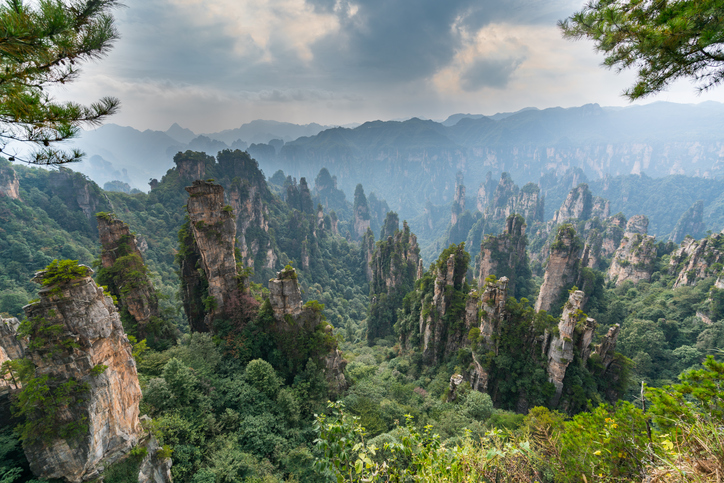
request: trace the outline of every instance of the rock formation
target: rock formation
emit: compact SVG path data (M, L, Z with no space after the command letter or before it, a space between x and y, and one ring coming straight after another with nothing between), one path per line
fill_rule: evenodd
M505 276L499 280L487 282L478 302L475 292L468 299L469 306L466 315L466 327L474 327L478 319L478 307L480 311L480 317L479 326L481 342L485 351L492 351L498 354L498 348L496 343L497 335L507 315L505 306L508 295L508 280ZM474 367L471 386L476 390L483 391L487 390L489 375L477 359L473 350Z
M394 236L389 236L377 244L370 267L372 271L370 286L370 307L367 322L367 334L368 342L372 343L375 339L392 335L394 325L397 319L396 314L402 303L404 296L414 288L420 261L419 251L416 236L410 232L408 224L404 221L402 230L394 229ZM397 215L391 212L384 226L391 225L397 220Z
M206 330L210 330L212 320L225 314L229 315L239 308L241 297L236 269L235 246L235 220L232 207L224 204L224 189L219 185L210 182L197 180L186 189L190 196L187 205L191 229L208 285L208 293L212 300L206 303L210 308L205 318Z
M354 200L354 233L356 239L361 239L370 227L371 220L370 211L362 185L358 184L355 191Z
M712 276L718 276L718 271L715 265L724 263L724 234L716 234L698 241L688 236L682 243L680 247L670 256L670 271L678 274L674 287L694 285L697 281Z
M374 235L371 229L369 227L363 237L361 243L361 248L363 253L365 257L364 261L365 265L365 272L367 280L371 283L373 276L373 271L371 265L373 258L375 250L375 246Z
M583 244L578 237L572 225L566 224L560 227L550 250L550 256L538 297L535 304L535 311L545 310L549 311L556 309L555 305L566 287L574 283L578 276L579 263Z
M0 366L8 361L16 360L24 358L24 355L27 344L24 340L17 338L17 330L20 324L17 318L13 318L5 319L0 316ZM3 395L13 390L19 389L21 385L19 381L13 377L11 372L4 377L0 377L0 395Z
M610 327L607 333L596 347L594 353L599 357L604 368L605 371L610 367L614 359L616 342L620 331L620 324L615 324L614 326Z
M34 363L36 377L47 377L51 391L66 382L75 381L87 389L83 395L56 413L57 421L53 428L45 427L40 431L59 431L65 426L83 421L71 442L56 436L48 441L38 437L27 439L23 447L33 472L41 478L63 478L72 482L78 482L98 476L103 467L127 453L139 440L141 429L138 416L141 393L131 347L123 330L118 313L111 300L90 277L92 270L81 266L77 272L66 272L51 266L49 271L38 272L34 280L45 285L40 291L40 301L26 307L25 311L31 325L30 338L33 348L26 351L26 356ZM30 421L45 415L34 412L29 417ZM49 326L61 327L60 331L47 332Z
M657 253L655 245L655 237L646 235L648 224L648 219L640 215L636 215L628 221L625 233L618 248L615 253L607 273L607 278L615 281L617 286L629 280L635 284L642 280L647 282L651 278Z
M207 165L211 165L215 164L215 159L211 156L209 156L204 153L187 150L183 153L179 152L174 156L174 160L179 178L183 181L188 182L203 179L206 173Z
M340 393L348 386L343 373L346 363L337 347L336 339L331 336L332 328L323 318L319 304L311 303L303 305L295 268L287 267L278 273L276 278L269 281L270 296L269 300L276 322L275 333L284 335L287 340L291 338L298 341L296 345L287 349L297 352L307 345L300 342L312 339L320 339L313 334L321 331L324 335L325 344L312 348L309 353L301 354L296 354L303 364L310 357L319 361L324 369L325 376L333 392Z
M706 229L703 219L704 206L702 201L697 201L680 217L669 239L675 243L681 243L687 235L697 239L705 235Z
M515 294L516 278L518 274L528 270L528 259L526 251L527 241L525 234L526 225L522 215L512 215L507 218L504 232L500 235L487 235L481 244L480 263L477 277L480 285L490 274L500 278L504 276L508 278L510 291Z
M519 214L531 223L543 221L544 211L544 200L540 192L540 187L533 183L528 183L522 188L517 187L508 173L503 173L497 186L492 194L487 192L491 189L482 184L478 193L477 206L479 211L485 214L489 219L503 221L513 214Z
M101 257L102 274L100 278L102 284L107 283L110 292L117 297L121 307L126 309L141 328L149 322L152 317L158 316L158 298L154 288L146 274L146 269L141 252L137 246L135 235L130 232L129 226L112 214L104 213L98 213L97 218L100 240L102 248Z
M4 161L0 161L0 197L4 196L13 199L20 200L19 187L19 181L15 171L9 163Z
M567 367L574 360L574 348L576 344L574 332L585 314L581 311L585 294L581 291L576 291L570 294L568 301L564 306L563 312L558 325L558 333L552 338L548 352L548 366L547 370L550 382L555 386L555 395L551 402L554 407L558 405L562 392L564 379ZM583 349L587 349L592 339L595 323L594 319L586 319L586 329L580 342Z
M459 173L456 185L454 199L452 205L451 221L451 225L456 225L458 220L458 216L465 211L465 185L461 183L463 182Z
M603 218L607 218L610 213L610 205L609 201L602 198L593 196L587 184L583 183L572 189L563 203L561 207L554 216L553 220L555 224L561 224L571 219L586 220L596 217Z

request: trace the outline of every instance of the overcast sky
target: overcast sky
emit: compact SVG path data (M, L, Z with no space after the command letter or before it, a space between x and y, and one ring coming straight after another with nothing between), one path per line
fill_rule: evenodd
M582 1L556 0L125 0L126 7L115 12L121 37L108 57L85 67L81 78L58 96L87 103L107 94L121 98L122 111L108 122L144 129L166 130L174 121L199 133L232 128L258 118L300 123L341 124L371 120L419 117L442 119L457 112L490 114L530 107L575 106L595 102L604 106L629 104L620 94L634 80L631 73L618 74L600 67L602 57L594 52L592 43L564 41L555 24L581 7ZM682 82L666 93L646 101L701 102L707 100L724 101L724 87L698 96L691 85Z

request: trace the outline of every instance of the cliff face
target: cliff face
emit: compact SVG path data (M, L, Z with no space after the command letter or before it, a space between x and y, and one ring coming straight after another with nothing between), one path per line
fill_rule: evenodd
M90 277L92 271L86 267L84 276L76 276L44 287L40 292L40 301L25 307L26 314L32 326L29 337L33 346L25 354L35 364L36 377L48 376L48 385L52 388L72 380L86 385L87 391L82 397L58 412L58 425L83 421L88 429L81 428L72 443L56 437L48 442L42 439L26 440L24 447L32 472L43 478L62 478L76 482L97 476L102 467L122 456L140 439L141 429L138 416L141 393L131 346L123 331L119 316L111 300ZM41 329L49 325L61 327L61 331L50 337ZM54 274L49 272L38 272L35 281L51 280Z
M452 206L451 221L451 225L457 224L458 216L465 211L465 193L466 189L459 178L456 186L454 198Z
M559 229L554 242L551 246L549 259L538 297L535 304L535 312L543 310L551 311L561 295L566 286L573 284L578 277L579 261L583 246L572 225L563 225Z
M158 298L153 286L146 274L146 270L141 252L136 244L136 238L125 223L118 219L114 215L102 213L97 215L97 219L100 241L102 247L101 258L101 264L104 270L108 275L100 278L108 280L109 290L141 327L148 323L152 317L158 316Z
M706 228L703 219L703 215L704 209L702 201L697 201L684 213L678 221L670 237L670 240L675 243L681 243L687 235L697 238L701 237L706 233Z
M617 250L614 255L607 273L608 279L614 280L617 286L629 280L635 284L642 280L649 281L654 269L653 265L656 257L655 237L646 235L648 224L648 219L640 215L636 215L628 221L626 231Z
M9 163L4 165L4 161L0 166L0 196L5 196L13 199L20 200L19 189L19 181L16 172Z
M374 256L375 248L374 234L370 228L368 228L363 237L361 243L361 247L365 256L365 272L367 280L371 282L373 278L373 271L371 265Z
M488 182L481 186L478 193L477 204L478 210L494 220L504 220L513 214L520 214L530 223L543 220L544 214L544 200L538 185L531 183L526 184L522 189L516 185L508 173L503 173L499 182L492 193Z
M224 314L229 315L239 308L241 301L241 293L238 286L235 252L235 220L232 209L227 208L224 203L224 191L221 186L209 182L197 180L186 189L190 196L187 205L191 228L208 285L208 295L213 298L205 320L206 326L210 329L212 320Z
M487 352L493 351L498 356L498 347L495 341L502 325L508 315L506 311L505 306L508 296L508 280L505 276L499 280L486 283L484 290L480 296L479 303L473 292L468 299L468 307L466 311L466 327L474 327L478 322L478 309L480 309L479 329L483 350ZM485 392L488 386L489 374L483 367L473 351L472 354L473 358L472 385L473 389Z
M191 182L202 179L205 174L207 164L214 164L215 162L214 158L203 153L187 151L184 153L179 153L173 157L179 176L182 181Z
M22 359L27 345L26 341L17 339L17 330L20 324L17 318L11 318L7 319L0 317L0 366L7 361ZM20 382L10 374L0 379L0 395L3 395L13 390L21 388Z
M555 224L561 224L570 219L587 220L595 217L606 218L610 215L610 205L609 201L602 198L593 196L587 184L583 183L572 189L563 203L561 207L556 213L553 220Z
M337 348L337 342L332 335L332 328L324 319L319 307L312 304L302 304L301 292L298 284L296 272L292 267L279 272L276 278L269 281L270 296L269 300L276 322L274 329L277 334L283 334L285 339L293 339L299 342L293 347L288 347L287 350L300 351L309 339L324 340L322 344L312 348L308 354L296 354L301 360L310 357L317 360L323 368L325 376L333 392L340 393L348 386L343 373L347 363L342 357L341 353Z
M420 262L419 248L415 234L411 233L408 224L404 221L402 231L396 226L393 235L377 244L370 267L372 271L370 286L370 306L367 321L367 339L371 344L375 339L393 334L393 328L397 319L396 314L405 295L413 289L416 280Z
M494 275L499 278L504 276L508 278L510 292L515 293L517 275L528 269L528 259L526 251L527 241L525 234L526 225L522 215L512 215L507 218L504 232L500 235L486 235L481 245L480 258L480 263L477 277L480 284L490 275Z
M371 220L370 209L362 185L358 184L355 191L353 208L354 210L354 233L356 239L361 239L370 227Z
M714 264L724 264L724 235L718 234L699 240L688 237L682 242L680 247L671 256L669 270L678 274L674 287L694 285L698 280L717 275L717 269Z
M558 325L558 334L552 338L548 352L548 366L547 370L550 382L555 386L555 394L551 402L552 406L558 406L563 388L563 382L567 368L574 358L574 350L576 343L580 344L586 358L590 351L588 347L591 343L596 325L595 320L589 318L585 320L583 334L575 334L577 326L582 322L583 315L582 311L585 295L583 291L576 291L570 294L568 301L564 306L563 312Z

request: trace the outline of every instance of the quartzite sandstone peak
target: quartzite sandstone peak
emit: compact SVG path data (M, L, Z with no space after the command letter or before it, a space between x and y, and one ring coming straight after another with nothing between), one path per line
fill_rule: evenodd
M0 196L5 196L13 199L20 200L19 187L19 181L16 172L9 163L7 165L4 161L0 161L0 186Z
M583 183L572 189L563 203L561 207L556 213L553 220L555 224L561 224L571 219L586 220L596 217L603 218L607 218L610 213L610 203L606 200L602 198L593 196L587 184Z
M97 218L100 241L102 247L101 262L102 268L110 272L109 290L116 296L122 305L136 321L141 328L153 318L158 315L158 298L152 284L145 273L145 268L141 252L137 246L135 235L130 232L129 226L111 214L99 213ZM133 272L133 277L128 276Z
M238 283L235 253L235 236L236 230L233 209L224 204L224 190L222 186L207 181L195 180L192 186L186 188L190 196L186 205L194 238L201 260L201 264L208 282L208 295L214 299L212 310L207 314L205 321L208 331L211 327L211 320L223 314L231 314L238 308L241 301L241 294Z
M669 239L675 243L681 243L687 235L696 238L704 236L706 229L703 219L704 211L704 206L702 201L697 201L680 217Z
M515 294L516 274L528 266L528 259L526 251L527 240L525 235L526 223L521 215L511 215L507 218L504 232L500 235L486 235L481 245L478 280L481 285L489 275L494 275L499 278L504 276L508 278L510 292Z
M538 297L535 306L536 311L544 310L551 311L566 287L574 283L577 278L581 253L583 246L572 225L566 224L560 227L550 250L550 256Z
M670 265L670 270L674 273L678 272L674 287L694 285L697 281L718 274L716 265L724 263L724 234L716 234L699 240L689 237L685 238L678 249L671 254Z
M648 226L648 218L637 214L628 221L625 233L617 250L614 255L607 274L608 279L614 280L617 286L627 281L635 283L650 280L652 274L657 253L655 243L655 237L646 235Z
M63 439L54 439L49 444L40 439L23 445L31 468L35 474L43 478L64 478L75 483L96 476L103 466L124 455L138 442L142 432L139 420L139 404L141 393L131 346L123 330L119 315L111 300L89 275L93 272L87 267L86 275L40 289L40 301L25 307L28 320L44 319L61 327L63 332L60 336L75 341L71 347L52 352L38 348L25 352L34 364L37 376L49 376L55 385L72 379L88 384L89 389L81 401L62 415L64 422L85 420L88 429L71 444ZM42 283L48 272L39 272L34 280ZM101 373L94 373L93 368L107 366Z

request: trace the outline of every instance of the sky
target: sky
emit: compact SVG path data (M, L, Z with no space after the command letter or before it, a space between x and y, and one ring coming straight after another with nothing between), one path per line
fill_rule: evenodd
M564 40L555 22L571 15L585 3L575 0L124 0L125 7L114 11L121 37L107 57L84 66L80 79L56 93L58 98L90 103L105 95L120 98L123 109L108 122L144 129L166 130L175 122L200 134L234 128L255 119L333 125L415 117L442 120L455 113L491 114L531 107L572 107L594 102L604 106L624 106L630 104L620 93L634 82L633 72L618 73L599 66L604 58L595 52L591 42ZM642 102L663 101L694 103L711 100L724 102L724 87L699 95L691 84L681 81L664 93Z

